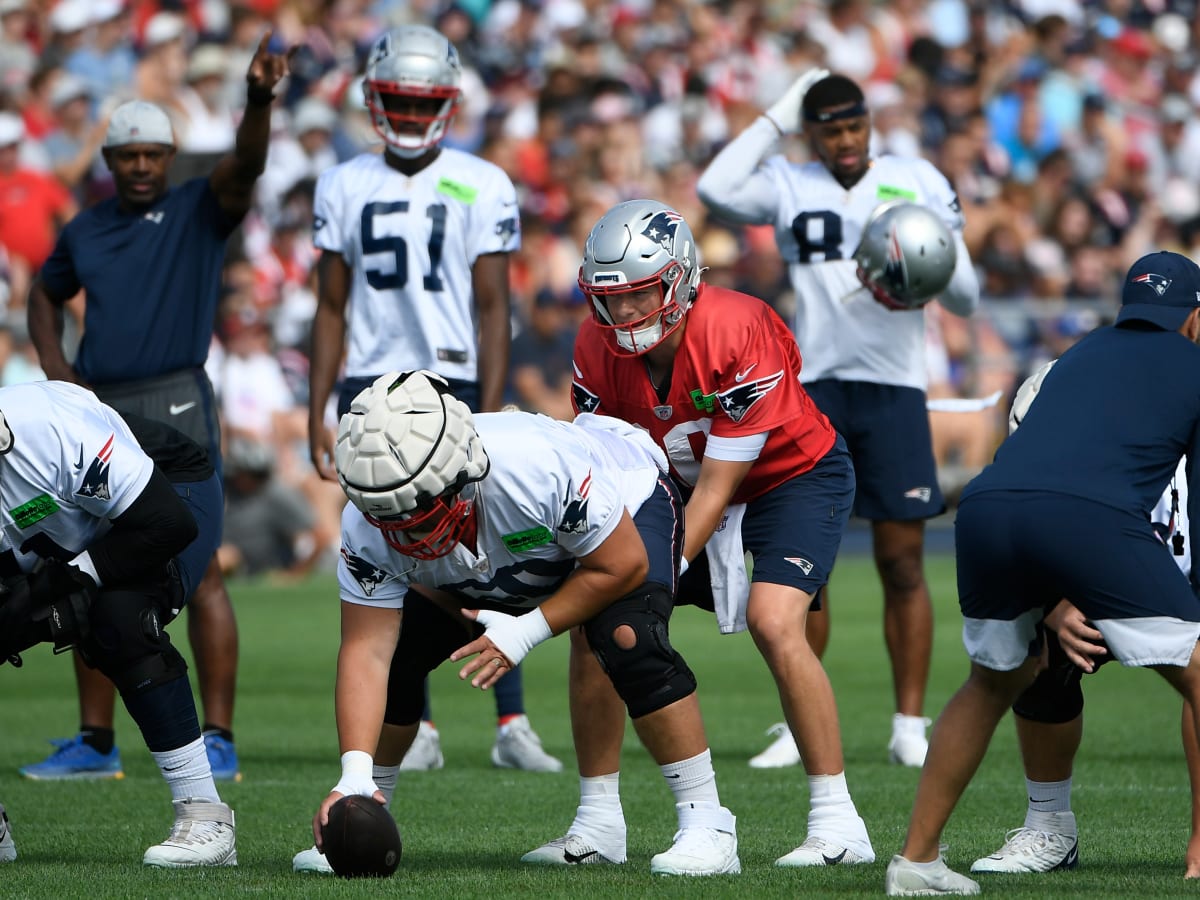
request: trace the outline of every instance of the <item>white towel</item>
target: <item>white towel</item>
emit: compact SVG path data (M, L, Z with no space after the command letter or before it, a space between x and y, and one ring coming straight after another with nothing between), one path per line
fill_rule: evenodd
M729 634L747 630L746 620L750 583L746 568L745 554L742 542L741 527L746 508L745 504L733 504L726 508L725 514L705 548L708 558L714 606L720 633Z

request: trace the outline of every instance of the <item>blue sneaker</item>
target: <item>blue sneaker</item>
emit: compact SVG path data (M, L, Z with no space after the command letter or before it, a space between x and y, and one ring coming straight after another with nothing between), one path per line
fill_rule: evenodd
M215 732L203 732L203 740L214 780L240 782L243 778L239 768L237 753L233 742L226 740Z
M66 739L53 739L49 742L57 748L48 758L39 763L20 768L19 772L23 777L33 780L81 780L120 779L124 778L119 752L116 746L107 754L102 754L83 742L82 734Z

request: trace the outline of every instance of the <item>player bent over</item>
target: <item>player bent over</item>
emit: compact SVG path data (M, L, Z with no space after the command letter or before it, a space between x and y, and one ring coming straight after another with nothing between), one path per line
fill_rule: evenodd
M652 873L709 875L740 872L734 816L721 805L695 691L695 676L669 641L668 629L683 538L682 505L661 452L638 430L614 419L585 415L572 424L520 412L472 415L439 376L421 371L385 375L358 396L341 422L334 456L339 479L351 502L343 515L342 556L338 571L343 621L335 700L343 775L312 820L318 848L330 806L343 795L388 796L377 788L372 756L385 725L406 749L419 727L425 676L442 661L471 658L459 673L476 687L489 688L537 643L580 625L675 796L679 827L672 847L650 860ZM593 851L582 860L602 861Z
M131 417L128 423L84 388L63 382L49 381L0 389L0 490L7 512L0 547L0 660L19 665L21 652L41 642L53 642L56 650L77 647L87 664L102 671L116 686L172 793L176 820L169 838L144 852L144 865L162 867L237 865L233 814L217 793L202 737L185 662L164 631L192 594L217 546L223 505L220 484L203 449L167 425Z
M591 302L593 317L582 324L575 345L574 404L578 410L610 414L646 430L669 459L673 479L687 491L685 560L696 565L682 577L678 600L714 609L722 632L749 630L775 681L785 715L802 748L811 802L806 840L775 862L784 867L867 864L876 856L847 786L837 710L830 681L806 638L806 622L817 591L826 583L851 509L856 481L846 444L800 385L801 358L797 344L778 314L757 298L702 283L692 231L676 210L654 200L633 200L614 206L593 227L585 245L579 285ZM586 841L609 856L624 853L625 825L617 788L623 718L621 706L587 654L573 639L571 679L572 723L581 779L581 804L567 834L525 855L528 863L572 863L564 848ZM744 550L754 557L753 583L747 583Z

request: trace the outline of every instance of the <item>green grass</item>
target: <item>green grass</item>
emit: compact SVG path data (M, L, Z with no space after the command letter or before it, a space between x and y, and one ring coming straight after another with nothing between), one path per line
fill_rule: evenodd
M565 639L539 647L526 662L526 705L547 749L568 761L568 773L550 775L493 770L487 758L494 732L492 699L458 682L449 664L435 674L434 705L447 763L444 771L403 775L393 809L404 836L404 857L397 875L383 884L292 875L290 856L311 844L308 821L340 770L331 708L338 608L332 578L320 578L293 588L246 582L233 585L243 642L236 728L245 781L221 789L238 814L239 867L232 870L164 872L142 870L142 850L165 836L171 822L167 791L125 712L116 725L127 777L118 783L29 783L16 777L17 766L42 758L46 738L71 733L77 714L69 661L39 649L21 671L0 668L0 797L11 811L21 859L0 869L0 897L186 897L228 895L351 897L385 894L448 897L587 896L881 896L884 866L901 843L918 773L886 764L892 710L890 673L881 635L879 590L869 559L848 556L834 575L834 631L826 663L838 697L851 790L870 828L879 863L816 871L775 870L770 864L802 839L808 794L801 769L751 771L745 761L765 746L764 729L781 718L773 683L747 635L720 637L711 619L688 608L673 621L675 641L696 671L723 800L738 816L742 876L686 882L651 879L648 857L669 845L674 826L673 804L657 770L628 731L621 790L630 831L628 865L560 871L522 867L521 853L564 831L578 800L566 708ZM1187 780L1178 738L1178 702L1160 679L1148 672L1109 666L1087 680L1088 726L1076 773L1075 806L1082 830L1081 869L1072 874L987 878L984 893L1010 897L1196 896L1196 885L1181 880L1189 819ZM945 834L950 864L960 867L993 850L1024 817L1025 795L1012 727L1007 719ZM928 568L939 617L927 710L935 715L966 674L951 557L933 557Z

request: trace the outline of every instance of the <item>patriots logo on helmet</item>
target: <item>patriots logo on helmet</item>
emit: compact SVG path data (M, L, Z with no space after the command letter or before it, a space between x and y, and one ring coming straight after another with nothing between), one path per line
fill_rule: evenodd
M93 460L84 476L83 482L76 492L77 496L107 501L111 499L111 493L109 485L109 473L114 444L114 435L111 434L101 450Z
M716 397L725 413L735 422L740 421L753 406L778 385L785 373L781 370L771 375L751 382L738 385L727 391L718 393Z
M569 534L583 534L587 528L587 508L592 476L590 468L578 489L576 498L565 501L565 507L563 515L558 527L559 532Z
M1141 284L1145 284L1153 290L1161 297L1171 285L1172 281L1160 275L1152 273L1144 273L1133 278L1131 283Z
M902 292L906 289L908 280L904 257L900 243L897 226L890 229L885 263L882 274L882 279L896 292Z
M645 237L669 251L673 245L678 224L682 221L682 217L674 211L663 210L655 214L641 233Z
M359 584L365 594L370 597L376 588L387 580L387 576L385 572L366 560L350 552L344 546L340 552L350 573Z
M572 382L572 390L573 398L576 408L581 412L593 412L600 406L601 400L598 396L590 392L577 381Z

